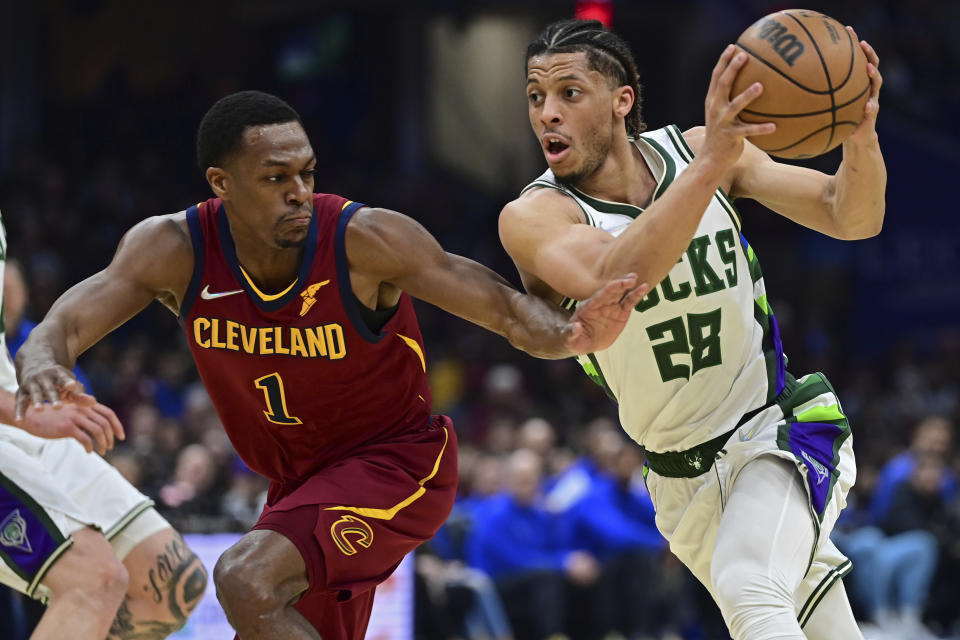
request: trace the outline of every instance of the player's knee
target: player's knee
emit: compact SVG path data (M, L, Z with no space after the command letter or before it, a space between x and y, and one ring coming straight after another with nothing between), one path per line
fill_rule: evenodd
M275 585L270 584L256 568L256 563L247 549L239 544L225 551L214 566L214 581L218 599L228 614L250 613L268 611L283 605L276 596Z
M734 637L761 637L756 634L785 616L794 619L794 608L792 594L783 581L766 569L748 564L729 563L723 564L715 562L711 568L711 580L717 603Z
M81 599L96 606L117 608L122 600L128 588L130 578L127 570L103 535L92 530L82 530L73 535L73 544L55 564L44 581L50 590L52 598L70 597L74 599Z

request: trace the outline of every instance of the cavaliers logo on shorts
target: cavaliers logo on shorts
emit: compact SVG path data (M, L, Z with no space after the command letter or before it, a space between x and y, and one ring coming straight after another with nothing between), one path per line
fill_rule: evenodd
M365 549L371 547L373 540L373 530L367 522L353 515L345 515L332 524L330 530L333 541L344 554L350 556L355 555L358 551L356 544Z

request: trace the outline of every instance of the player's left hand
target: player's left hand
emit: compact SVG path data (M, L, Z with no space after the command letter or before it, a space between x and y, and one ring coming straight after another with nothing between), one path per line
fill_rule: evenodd
M568 323L566 330L565 344L569 350L575 354L584 354L602 350L612 345L625 326L635 305L649 292L650 287L647 283L637 284L637 275L632 273L611 281L606 284L587 300L580 303Z
M879 92L883 82L882 76L879 70L879 59L878 55L872 46L864 40L859 40L851 25L846 27L851 38L858 42L864 53L867 60L867 73L871 83L870 96L865 106L863 119L846 141L850 142L864 144L875 141L876 137L875 129L879 106Z
M40 410L34 407L29 408L17 425L24 430L38 437L51 439L73 437L89 452L95 450L102 455L113 448L116 439L125 439L123 428L114 412L108 407L97 402L95 398L87 394L78 394L74 401L60 403L54 407L45 407Z

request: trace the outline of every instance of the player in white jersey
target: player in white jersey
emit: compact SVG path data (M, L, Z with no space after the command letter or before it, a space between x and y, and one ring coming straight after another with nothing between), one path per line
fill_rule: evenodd
M759 83L732 97L730 85L746 59L730 45L715 65L705 103L705 125L681 133L674 125L644 134L636 66L627 44L596 21L563 21L549 26L527 49L527 95L531 125L543 147L549 169L502 210L500 236L529 291L571 308L610 273L636 272L642 282L659 283L637 306L625 330L611 347L580 360L588 374L618 402L623 428L647 451L646 481L657 512L657 524L674 552L711 591L735 640L861 638L840 580L851 564L830 543L829 534L856 474L849 428L832 388L820 373L796 379L789 373L757 258L744 236L732 198L750 197L800 224L837 238L854 239L875 235L882 225L886 173L875 130L880 80L875 51L863 41L872 91L861 124L843 145L843 160L835 176L774 162L744 138L774 131L773 123L743 124L737 114L763 91Z
M53 408L31 407L17 424L14 419L15 370L6 347L3 321L0 315L0 539L0 583L49 603L30 640L84 640L163 639L182 626L204 592L207 576L202 564L175 530L152 508L152 503L92 450L104 453L124 431L113 412L75 386L72 401ZM0 300L3 296L3 273L7 250L6 235L0 218Z

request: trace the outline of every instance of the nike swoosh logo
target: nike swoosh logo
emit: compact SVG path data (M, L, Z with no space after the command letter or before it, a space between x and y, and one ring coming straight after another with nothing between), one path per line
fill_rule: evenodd
M201 292L201 298L205 300L211 300L215 299L240 293L243 293L243 289L234 290L222 292L218 292L212 293L209 290L209 285L207 284Z

